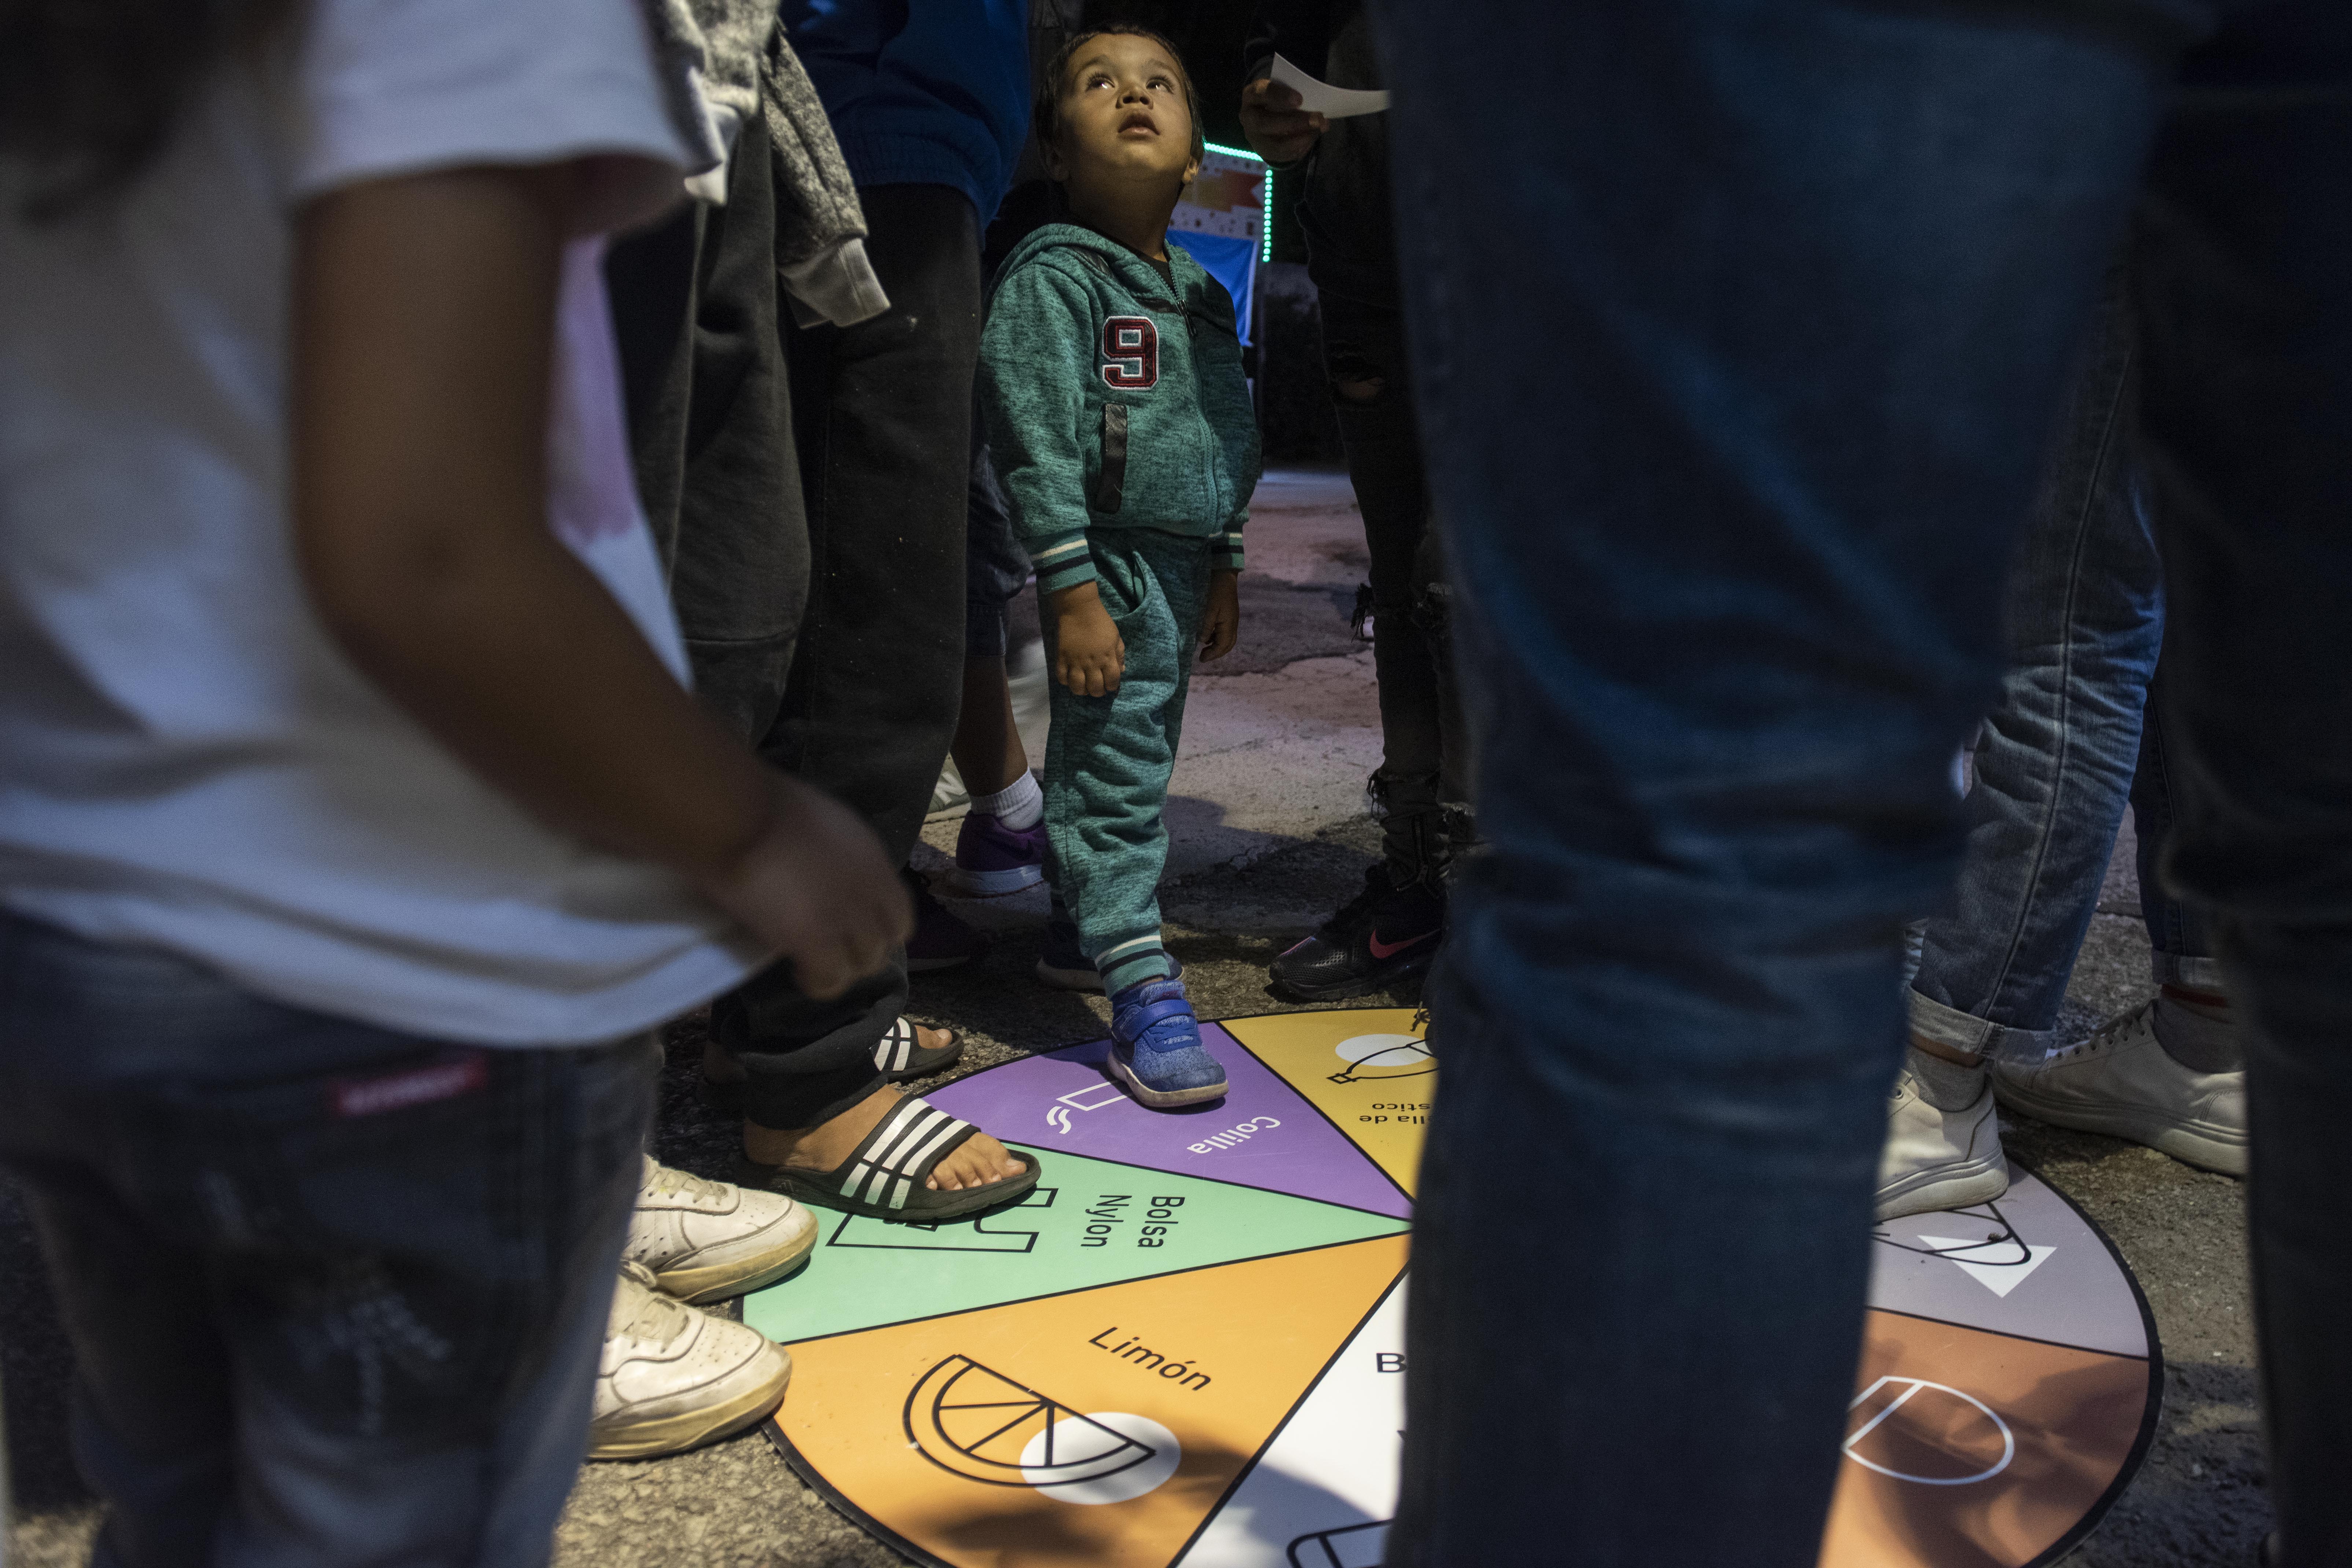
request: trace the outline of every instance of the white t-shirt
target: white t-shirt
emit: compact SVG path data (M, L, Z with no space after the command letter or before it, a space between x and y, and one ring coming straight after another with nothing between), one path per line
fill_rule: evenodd
M603 853L543 827L448 753L359 674L316 622L294 568L285 502L290 215L302 198L356 182L438 166L595 160L563 272L551 433L551 527L607 587L683 682L686 661L628 470L617 371L598 263L602 231L657 214L698 160L666 121L641 18L630 0L317 0L281 59L226 68L178 129L173 147L122 201L43 228L20 219L23 170L0 166L0 900L99 941L158 946L204 963L259 994L425 1036L504 1046L604 1039L675 1016L740 980L761 955L670 872Z

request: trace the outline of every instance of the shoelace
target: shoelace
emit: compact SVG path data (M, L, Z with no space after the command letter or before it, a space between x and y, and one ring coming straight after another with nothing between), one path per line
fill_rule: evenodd
M653 1195L667 1197L682 1195L693 1198L716 1198L723 1195L723 1187L719 1184L656 1163L649 1189Z
M2131 1030L2154 1005L2150 1002L2110 1020L2084 1039L2060 1048L2051 1059L2062 1059L2081 1053L2105 1048Z
M613 1334L638 1339L666 1348L691 1326L692 1317L688 1308L658 1292L651 1271L637 1264L628 1263L623 1266L622 1278L615 1291L625 1294L634 1287L638 1297L625 1322L611 1329Z

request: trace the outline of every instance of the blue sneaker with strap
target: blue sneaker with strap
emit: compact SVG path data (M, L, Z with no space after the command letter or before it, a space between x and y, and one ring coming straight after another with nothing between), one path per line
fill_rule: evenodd
M1141 1104L1160 1110L1218 1100L1228 1091L1225 1069L1202 1044L1197 1022L1181 980L1166 978L1142 982L1113 995L1111 1069Z

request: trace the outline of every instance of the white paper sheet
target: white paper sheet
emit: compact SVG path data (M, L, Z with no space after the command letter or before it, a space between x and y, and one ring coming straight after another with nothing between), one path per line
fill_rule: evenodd
M1383 111L1389 107L1390 96L1386 90L1350 89L1335 87L1313 78L1278 54L1275 56L1270 78L1299 93L1302 110L1321 114L1329 120Z

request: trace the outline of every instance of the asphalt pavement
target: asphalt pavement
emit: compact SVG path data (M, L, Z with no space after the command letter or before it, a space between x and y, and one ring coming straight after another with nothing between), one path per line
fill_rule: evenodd
M1378 843L1361 793L1380 750L1370 653L1349 632L1344 615L1365 567L1359 524L1343 478L1312 471L1271 474L1254 504L1242 648L1223 669L1205 666L1196 681L1169 815L1175 838L1162 905L1200 1016L1213 1018L1282 1009L1265 989L1265 963L1358 888ZM2005 1119L2008 1153L2073 1198L2115 1241L2146 1290L2164 1345L2166 1396L2147 1462L2102 1527L2067 1562L2078 1568L2243 1568L2267 1525L2245 1261L2242 1185L2125 1142ZM558 1534L558 1568L709 1564L712 1568L884 1568L901 1560L807 1489L757 1433L670 1459L586 1467ZM10 1568L62 1568L86 1561L98 1509L68 1455L65 1415L71 1352L52 1308L30 1226L0 1178L0 1370L16 1511L8 1537ZM1045 913L1041 891L955 909L992 935L992 950L970 968L918 978L913 1010L922 1021L963 1029L969 1045L959 1073L1105 1033L1102 1001L1043 989L1028 974ZM2078 1035L2151 993L2127 847L2114 870L2069 993L2065 1028ZM733 1155L733 1129L702 1106L692 1089L703 1026L691 1017L671 1029L657 1154L669 1164L724 1176ZM918 865L943 868L956 825L944 819L929 826Z

